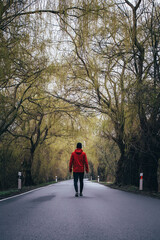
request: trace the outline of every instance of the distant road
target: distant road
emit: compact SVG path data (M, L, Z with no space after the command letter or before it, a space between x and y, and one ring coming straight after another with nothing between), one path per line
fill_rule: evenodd
M13 198L0 202L0 240L160 240L160 200L108 188L100 184L91 182L86 180L84 190L84 197L74 198L73 180L69 180L45 187L24 195Z

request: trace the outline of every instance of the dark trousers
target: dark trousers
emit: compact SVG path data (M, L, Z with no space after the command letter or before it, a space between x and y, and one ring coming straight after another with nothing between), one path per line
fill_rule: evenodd
M83 189L83 184L84 172L73 172L74 182L74 187L76 192L78 192L78 178L80 182L80 193L82 193Z

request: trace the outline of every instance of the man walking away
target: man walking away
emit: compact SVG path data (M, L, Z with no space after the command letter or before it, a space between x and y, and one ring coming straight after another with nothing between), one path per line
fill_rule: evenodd
M80 196L83 196L82 191L83 193L83 188L84 168L84 166L87 174L89 171L87 157L85 152L83 152L82 147L82 143L77 143L77 149L72 153L70 159L69 168L70 174L72 171L72 165L73 167L73 171L74 183L75 193L76 191L75 197L78 197L78 178L80 182Z

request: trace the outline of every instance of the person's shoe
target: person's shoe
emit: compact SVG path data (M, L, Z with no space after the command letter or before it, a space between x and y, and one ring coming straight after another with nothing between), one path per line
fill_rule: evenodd
M80 196L83 196L82 192L81 194L80 192Z
M78 197L78 193L77 194L76 192L75 197Z

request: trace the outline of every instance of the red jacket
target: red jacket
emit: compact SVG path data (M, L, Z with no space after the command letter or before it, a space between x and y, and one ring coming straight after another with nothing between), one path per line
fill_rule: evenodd
M73 167L73 172L84 172L84 165L85 167L86 172L87 174L89 170L88 165L87 157L85 152L83 152L83 150L79 148L78 148L71 154L69 166L69 171L72 172L72 165Z

